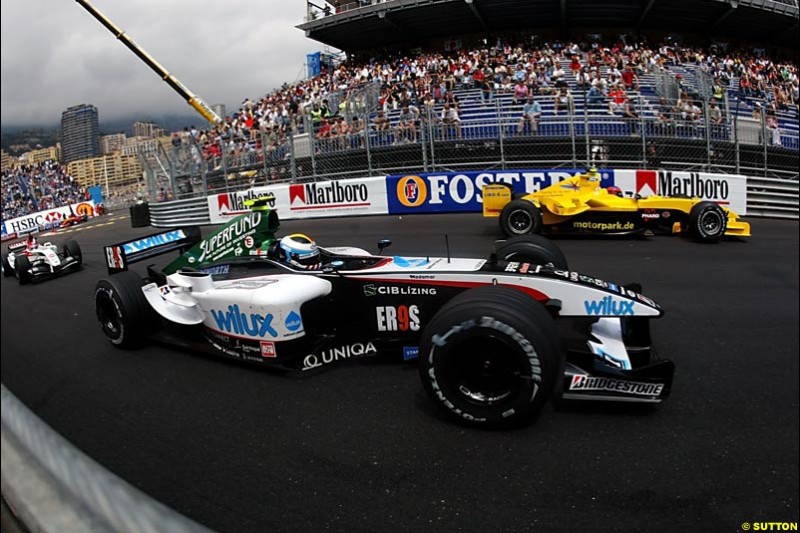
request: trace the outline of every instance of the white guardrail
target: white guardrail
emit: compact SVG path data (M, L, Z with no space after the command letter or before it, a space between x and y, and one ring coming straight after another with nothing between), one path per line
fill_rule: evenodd
M798 192L800 188L800 183L797 178L789 180L785 179L752 177L747 179L747 193L748 215L765 217L798 219Z
M191 199L166 202L153 204L149 204L150 225L157 227L173 227L199 225L205 225L210 224L208 204L206 197L200 197Z
M40 420L2 385L2 495L15 515L30 531L44 533L115 533L120 532L159 533L167 531L175 533L203 533L212 531L164 506L111 473L75 448Z

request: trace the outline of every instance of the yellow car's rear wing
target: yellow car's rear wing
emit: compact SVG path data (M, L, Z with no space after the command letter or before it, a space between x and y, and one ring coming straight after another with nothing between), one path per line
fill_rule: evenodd
M482 189L483 207L483 217L499 217L503 209L512 199L512 190L508 185L500 183L491 183L493 184L484 185Z

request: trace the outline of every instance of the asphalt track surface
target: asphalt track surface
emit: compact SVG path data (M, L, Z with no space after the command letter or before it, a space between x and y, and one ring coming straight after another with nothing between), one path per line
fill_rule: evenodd
M331 531L498 532L547 531L740 531L743 521L798 521L798 222L753 219L753 239L706 246L670 236L640 240L558 240L574 270L619 282L638 281L668 312L653 324L653 338L662 356L675 360L677 368L671 399L655 408L597 406L547 407L534 425L516 431L494 432L464 428L444 420L423 392L415 367L370 363L338 367L308 379L294 379L241 365L157 347L131 352L116 350L104 339L94 317L93 286L105 274L100 245L149 233L122 220L72 233L84 249L84 269L78 273L30 286L18 286L13 278L2 280L2 378L7 387L63 436L121 477L172 508L215 530L229 532ZM307 232L324 245L352 245L373 249L377 238L393 238L392 254L445 255L444 233L448 233L452 255L486 257L498 235L496 224L475 214L286 222L282 230Z

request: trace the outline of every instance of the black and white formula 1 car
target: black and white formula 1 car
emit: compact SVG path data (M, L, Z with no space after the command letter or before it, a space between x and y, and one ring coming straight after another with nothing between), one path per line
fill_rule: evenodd
M81 248L75 240L68 240L60 247L50 242L38 243L31 236L27 241L15 243L8 246L8 253L2 257L2 270L4 277L16 276L20 285L80 270L82 263L82 255Z
M540 235L520 236L501 242L489 259L374 255L357 248L318 248L308 237L296 235L277 240L278 218L274 211L256 210L241 216L202 240L188 229L174 230L106 247L110 276L97 283L95 297L97 317L105 335L116 347L135 347L147 338L185 348L307 374L337 363L375 358L417 359L423 386L434 402L455 419L478 426L511 426L527 421L555 394L567 399L605 400L658 403L670 394L674 363L658 358L650 343L649 320L663 315L662 308L633 285L623 286L570 271L561 250ZM162 271L149 266L146 279L128 269L128 264L176 248L184 254ZM379 250L390 243L382 240Z

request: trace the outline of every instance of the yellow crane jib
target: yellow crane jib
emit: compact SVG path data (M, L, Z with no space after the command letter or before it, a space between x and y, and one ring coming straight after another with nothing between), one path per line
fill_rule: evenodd
M217 115L210 106L186 87L151 56L131 39L126 33L86 0L75 0L140 59L155 72L190 105L207 120L214 125L222 122L222 118Z

